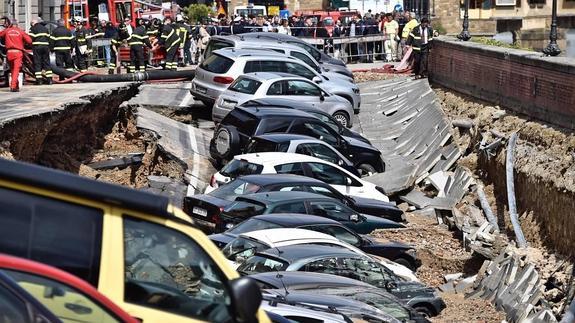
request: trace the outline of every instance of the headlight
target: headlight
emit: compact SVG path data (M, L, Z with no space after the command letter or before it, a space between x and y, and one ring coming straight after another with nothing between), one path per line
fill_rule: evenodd
M237 102L224 99L225 98L222 98L220 104L221 107L231 109L235 108L235 107L237 104Z

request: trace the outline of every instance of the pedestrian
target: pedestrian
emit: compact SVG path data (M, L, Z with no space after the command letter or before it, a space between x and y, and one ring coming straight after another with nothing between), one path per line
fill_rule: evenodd
M383 26L383 30L385 34L386 38L385 43L385 48L386 58L388 62L399 60L397 53L397 45L399 25L391 13L387 13L385 17L385 22Z
M291 29L288 23L288 20L286 19L281 19L280 25L276 27L278 33L280 34L291 35Z
M403 27L401 34L401 50L402 48L401 58L406 55L407 49L406 42L412 29L419 24L418 23L418 22L415 18L415 14L410 12L406 12L405 15L405 19L406 23Z
M91 42L89 39L89 35L84 25L81 21L76 21L75 35L74 44L74 49L76 61L76 65L80 72L86 72L88 65L88 54L91 53Z
M360 37L363 36L363 29L362 22L359 15L354 15L348 25L346 29L346 36L352 38ZM360 58L363 53L362 48L357 42L353 42L348 45L348 54L350 58L350 61L355 62Z
M130 64L128 67L128 73L140 72L144 72L146 67L146 60L144 54L144 45L149 48L152 48L147 31L145 27L145 20L139 17L136 21L136 26L127 42L130 47Z
M28 34L18 27L17 21L4 17L4 30L0 31L0 38L3 42L6 49L6 57L10 70L11 79L10 86L10 92L16 92L20 91L18 77L21 70L23 60L25 45L32 45L32 39Z
M164 70L177 70L177 55L179 47L180 40L175 30L175 26L173 26L173 22L170 17L166 17L163 22L161 35L159 39L159 45L164 47L166 52L165 63Z
M332 38L340 38L345 32L343 29L341 20L337 18L332 34ZM341 56L341 45L336 39L336 43L333 44L334 50L334 57L339 59Z
M373 17L373 16L369 10L367 16L364 23L364 28L363 35L365 36L376 35L380 32L377 27L377 23ZM375 43L369 40L365 45L367 55L363 61L372 63L374 60L374 53Z
M185 38L183 42L184 55L183 60L184 66L190 65L193 64L192 53L192 28L191 26L186 19L183 24L183 25L186 31L185 34Z
M198 47L197 51L199 52L199 60L200 62L203 58L204 51L206 50L207 46L208 43L211 37L208 31L207 31L205 23L201 25L200 24L198 31Z
M433 39L433 31L429 24L429 19L425 17L421 20L421 24L413 28L410 33L407 40L406 45L412 48L414 55L414 72L417 78L422 78L427 77L427 65L430 46Z
M52 80L53 74L50 65L50 35L46 26L42 23L41 18L36 18L31 20L31 27L29 33L32 40L33 57L34 69L36 84L40 85L44 82L47 84L52 84Z
M55 62L57 67L65 68L70 71L74 71L74 65L71 54L73 41L74 37L69 29L65 27L64 19L59 19L57 22L57 27L52 31L51 36L51 48L55 55ZM60 76L60 80L64 80L63 76Z

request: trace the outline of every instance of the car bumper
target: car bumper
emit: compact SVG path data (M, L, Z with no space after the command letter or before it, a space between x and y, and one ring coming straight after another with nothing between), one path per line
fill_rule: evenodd
M192 80L191 89L190 87L190 92L193 96L198 98L201 100L205 100L214 103L217 99L225 90L225 88L223 89L212 87L208 84L202 83Z
M213 107L212 112L212 120L217 123L220 123L223 119L232 109L223 107L216 102L218 102L217 100Z

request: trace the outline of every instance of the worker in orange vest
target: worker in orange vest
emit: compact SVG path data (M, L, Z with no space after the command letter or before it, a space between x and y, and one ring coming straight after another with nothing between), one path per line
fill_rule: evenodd
M17 26L17 22L6 17L3 17L5 30L0 31L0 39L3 39L7 52L7 60L10 67L11 78L10 89L11 92L19 92L18 76L21 70L23 59L25 45L32 45L32 38Z

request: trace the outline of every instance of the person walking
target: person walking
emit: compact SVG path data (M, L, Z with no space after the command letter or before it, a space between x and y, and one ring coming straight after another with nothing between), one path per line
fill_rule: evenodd
M120 38L119 30L114 26L112 22L108 22L106 27L106 31L105 38L110 40L110 59L108 63L108 74L114 74L114 72L118 66L118 56L119 48L121 45L122 41Z
M55 54L56 66L72 71L74 70L74 64L71 55L72 46L74 37L69 29L65 27L64 20L60 18L57 22L57 27L52 32L50 37L51 39L51 48ZM64 80L62 76L60 76L60 80Z
M175 30L172 19L169 17L165 17L162 27L161 35L158 42L159 45L164 47L166 51L165 63L164 70L177 70L177 55L179 47L180 40Z
M429 19L425 17L421 20L421 24L412 29L405 44L413 49L414 57L414 72L417 78L422 78L427 77L427 63L430 46L433 39L433 31L429 24Z
M0 31L0 38L3 42L6 49L6 56L10 69L11 80L10 85L10 92L16 92L20 91L18 77L21 70L23 59L23 53L26 45L32 45L32 39L28 34L18 27L16 20L11 20L4 16L4 30Z
M141 72L145 71L146 64L146 60L144 54L144 45L149 48L153 47L152 46L149 40L145 26L145 20L139 17L136 21L136 27L133 31L128 40L128 44L130 47L130 64L128 68L128 73Z
M386 39L384 43L386 56L387 61L390 62L399 60L397 53L397 43L399 26L397 21L396 21L391 13L387 13L385 17L385 22L383 26L383 30L386 37Z
M36 84L41 85L45 79L46 84L52 84L52 80L53 74L50 65L50 35L48 30L39 17L31 20L31 27L29 31L29 34L32 40L33 57L34 71L36 80Z

